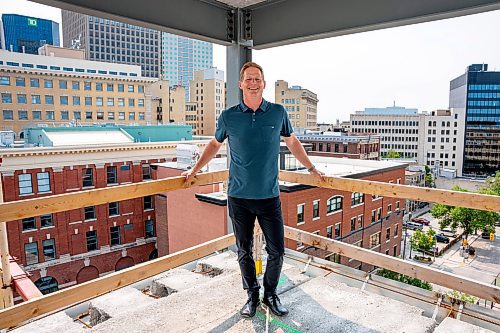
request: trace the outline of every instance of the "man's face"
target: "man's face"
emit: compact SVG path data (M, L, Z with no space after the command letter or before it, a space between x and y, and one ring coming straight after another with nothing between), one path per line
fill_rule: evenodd
M259 69L254 67L248 67L244 72L242 81L239 82L239 88L242 90L244 98L261 98L265 87L265 82L262 77L262 75Z

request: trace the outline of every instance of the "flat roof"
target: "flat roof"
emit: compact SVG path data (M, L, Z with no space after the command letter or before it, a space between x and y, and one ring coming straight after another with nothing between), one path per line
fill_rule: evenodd
M79 146L86 145L97 145L110 144L129 143L133 143L133 139L121 131L119 130L109 130L105 131L87 131L83 133L79 131L65 131L61 132L57 131L45 131L45 135L47 136L54 146L71 146L75 145Z

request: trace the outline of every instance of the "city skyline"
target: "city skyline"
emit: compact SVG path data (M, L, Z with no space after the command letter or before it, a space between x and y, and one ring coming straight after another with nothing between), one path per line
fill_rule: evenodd
M274 102L274 82L280 79L288 81L292 85L299 85L318 94L318 122L333 122L337 119L348 120L350 114L368 107L385 107L395 105L426 111L448 108L449 84L453 78L465 73L467 66L476 63L488 63L491 71L500 70L500 45L491 41L489 31L498 31L500 27L500 10L473 15L337 37L267 49L253 51L253 59L264 67L267 84L264 97ZM0 13L15 13L39 17L61 22L59 9L25 1L5 0L0 7ZM226 71L225 47L214 44L213 66Z

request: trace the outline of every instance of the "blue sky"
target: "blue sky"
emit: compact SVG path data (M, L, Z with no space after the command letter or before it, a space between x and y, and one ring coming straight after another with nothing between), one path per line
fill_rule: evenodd
M348 120L349 114L367 107L383 107L395 105L427 111L448 108L449 81L465 72L466 67L473 63L488 63L490 70L500 70L500 44L497 36L500 29L500 10L485 13L395 28L386 29L296 44L254 52L253 59L264 67L267 85L264 97L274 102L274 82L279 79L287 80L290 85L300 85L318 94L318 121L323 122L333 122L337 119ZM60 23L61 17L59 9L21 0L1 0L0 5L0 13L15 13L51 19ZM214 46L214 65L219 68L225 70L225 47Z

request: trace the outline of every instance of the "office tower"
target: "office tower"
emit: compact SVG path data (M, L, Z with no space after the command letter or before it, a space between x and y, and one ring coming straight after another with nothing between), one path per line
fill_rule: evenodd
M465 124L463 170L463 176L488 176L500 169L500 72L488 71L488 64L473 64L467 67L466 73L450 81L450 93L449 98L450 108L464 108L466 113Z
M299 129L317 129L317 106L318 100L317 95L309 90L304 89L300 86L288 86L288 82L279 79L275 84L275 102L284 105L294 128Z
M38 54L38 48L46 44L57 46L60 46L59 29L59 24L50 20L43 19L14 14L3 14L2 17L3 28L2 43L5 49L15 52L34 54Z
M141 66L142 76L149 77L159 78L161 71L160 54L160 45L161 32L155 30L78 13L62 10L62 24L64 47L80 48L85 50L87 60L92 60Z

